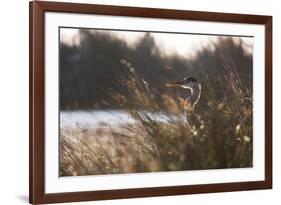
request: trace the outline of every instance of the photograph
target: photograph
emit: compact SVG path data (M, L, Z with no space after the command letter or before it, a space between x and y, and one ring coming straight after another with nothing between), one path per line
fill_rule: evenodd
M253 54L254 36L229 35L136 30L126 30L73 27L59 27L58 33L59 39L59 134L59 177L94 175L121 174L179 171L221 169L237 169L253 167Z
M199 11L127 6L58 2L32 1L29 5L29 101L29 201L33 204L88 201L210 193L268 189L272 189L272 15L254 15L250 13L223 13L206 10Z

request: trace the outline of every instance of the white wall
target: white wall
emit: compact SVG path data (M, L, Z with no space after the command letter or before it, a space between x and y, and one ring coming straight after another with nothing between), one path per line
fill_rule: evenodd
M0 91L1 95L0 102L0 136L2 140L2 145L0 149L0 204L26 204L28 192L28 0L18 0L8 1L1 1L0 21L1 25L0 38L0 68L1 72L0 77ZM278 95L278 86L281 86L281 81L278 79L281 75L281 58L277 56L281 56L281 7L278 0L232 0L166 0L84 0L78 2L85 2L103 4L123 5L149 7L169 8L178 9L211 11L259 14L273 15L273 27L274 35L273 40L274 56L273 60L274 72L274 132L274 190L210 194L150 198L107 201L96 202L97 205L116 204L124 205L129 204L212 204L220 205L221 204L233 205L250 203L253 204L279 204L281 200L279 193L281 190L281 166L280 162L281 150L280 132L278 128L279 123L277 117L279 116L281 99ZM84 204L93 204L93 202L89 202Z

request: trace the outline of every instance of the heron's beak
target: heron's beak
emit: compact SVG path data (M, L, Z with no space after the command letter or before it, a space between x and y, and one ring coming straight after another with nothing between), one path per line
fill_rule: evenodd
M173 82L168 82L164 84L166 87L179 87L183 85L183 82L181 81L177 81Z

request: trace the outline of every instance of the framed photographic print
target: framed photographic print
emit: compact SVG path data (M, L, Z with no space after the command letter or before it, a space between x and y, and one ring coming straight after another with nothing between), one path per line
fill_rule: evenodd
M173 195L261 189L270 189L272 185L272 16L266 16L160 9L33 1L30 5L30 202L33 204Z

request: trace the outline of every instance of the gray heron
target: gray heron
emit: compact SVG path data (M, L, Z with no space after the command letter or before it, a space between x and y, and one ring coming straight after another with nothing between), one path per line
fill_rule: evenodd
M179 81L169 82L165 83L165 86L168 87L180 87L184 89L189 90L186 95L184 99L184 103L183 107L184 111L189 112L193 111L200 98L201 94L201 84L193 77L187 77L183 79L185 80Z

